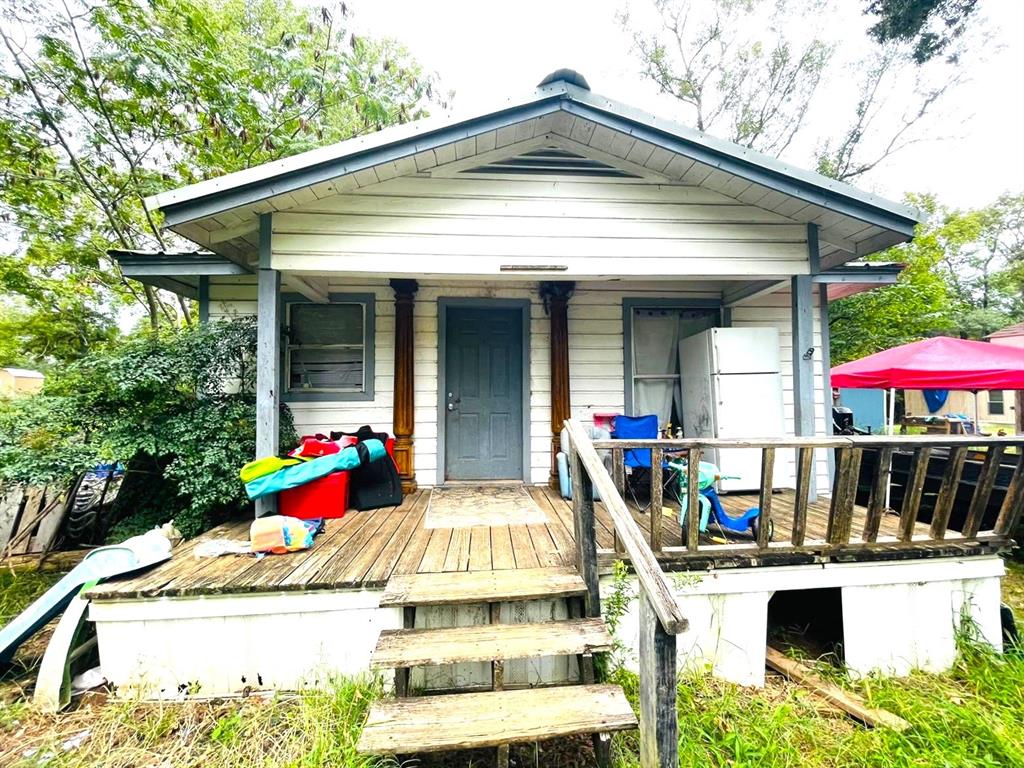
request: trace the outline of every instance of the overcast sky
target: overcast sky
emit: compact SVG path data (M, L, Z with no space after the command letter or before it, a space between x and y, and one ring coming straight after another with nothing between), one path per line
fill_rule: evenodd
M360 30L376 36L390 36L404 43L427 70L437 72L445 89L455 90L458 112L487 108L496 98L527 93L549 72L560 67L572 67L584 74L595 92L682 122L690 122L684 107L672 97L658 94L654 85L641 79L628 37L615 18L619 0L519 0L503 4L471 0L425 2L421 0L355 0L355 23ZM948 137L911 146L856 184L899 200L907 191L932 192L949 205L964 207L985 205L1004 191L1024 192L1024 3L1019 0L981 0L979 20L985 30L965 67L970 80L947 99L941 114L929 125L930 133ZM826 21L831 34L842 28L840 56L851 57L870 46L864 34L863 0L835 0L836 16ZM795 148L785 159L798 165L809 166L810 148ZM838 98L844 83L833 83L818 96L826 106ZM631 0L636 13L648 5L644 0Z

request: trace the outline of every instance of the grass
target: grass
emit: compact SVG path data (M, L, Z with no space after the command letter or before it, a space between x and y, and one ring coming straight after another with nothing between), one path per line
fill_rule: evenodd
M684 676L679 684L680 764L712 768L846 768L992 768L1024 764L1024 654L998 656L965 643L955 668L944 675L916 674L904 679L873 678L855 683L825 664L820 671L839 684L864 696L872 706L883 707L913 723L906 733L865 729L800 687L773 676L764 689L748 689L700 676ZM291 696L163 705L112 699L103 694L86 694L68 712L49 716L35 711L25 697L29 677L17 671L34 666L35 650L22 653L0 704L0 765L57 768L106 768L220 766L227 768L367 768L394 765L393 761L361 758L354 749L369 704L381 691L373 681L334 680L325 687ZM592 764L589 739L567 739L513 748L512 766L570 768ZM0 571L0 619L6 620L47 588L61 574ZM490 750L427 758L412 765L434 768L493 765ZM1024 618L1024 563L1009 562L1003 598ZM638 767L636 733L627 733L614 739L615 768ZM636 706L637 678L620 670L614 674Z

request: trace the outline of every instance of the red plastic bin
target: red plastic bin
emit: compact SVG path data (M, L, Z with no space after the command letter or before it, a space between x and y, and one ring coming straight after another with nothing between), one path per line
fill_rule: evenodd
M279 514L302 519L329 518L343 518L348 505L348 495L349 475L348 471L339 471L297 487L280 492L279 497Z

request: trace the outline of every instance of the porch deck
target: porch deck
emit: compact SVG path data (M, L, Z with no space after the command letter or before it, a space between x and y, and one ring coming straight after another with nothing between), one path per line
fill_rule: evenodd
M260 559L238 556L197 559L191 555L198 542L216 538L247 539L250 520L226 523L178 547L172 560L140 576L105 583L89 592L93 600L105 600L382 587L393 574L519 569L575 564L572 505L547 487L530 487L529 492L548 520L541 524L428 529L424 523L431 489L421 489L406 497L400 506L365 512L351 511L341 520L330 520L310 550ZM773 495L774 534L771 555L754 551L754 542L738 535L725 546L702 537L699 553L685 553L677 520L664 515L662 519L663 552L657 555L667 570L718 565L731 567L816 562L822 558L806 547L825 544L829 515L829 499L820 499L809 504L805 547L797 551L788 546L794 496L793 491L781 491ZM969 553L986 545L938 544L929 537L928 525L917 523L914 538L920 545L891 552L903 558ZM883 515L877 544L865 552L852 543L848 559L885 559L885 543L897 541L899 516ZM608 566L614 557L611 519L601 502L596 503L596 532L601 563ZM723 495L723 505L734 513L757 504L757 495ZM864 524L866 509L855 507L852 539L858 539ZM634 517L649 541L650 515L633 510ZM751 552L742 552L748 541Z

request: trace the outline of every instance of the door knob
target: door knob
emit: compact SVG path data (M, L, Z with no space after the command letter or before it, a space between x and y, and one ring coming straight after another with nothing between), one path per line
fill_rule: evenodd
M449 402L447 406L447 410L449 411L453 411L455 410L455 406L454 402Z

